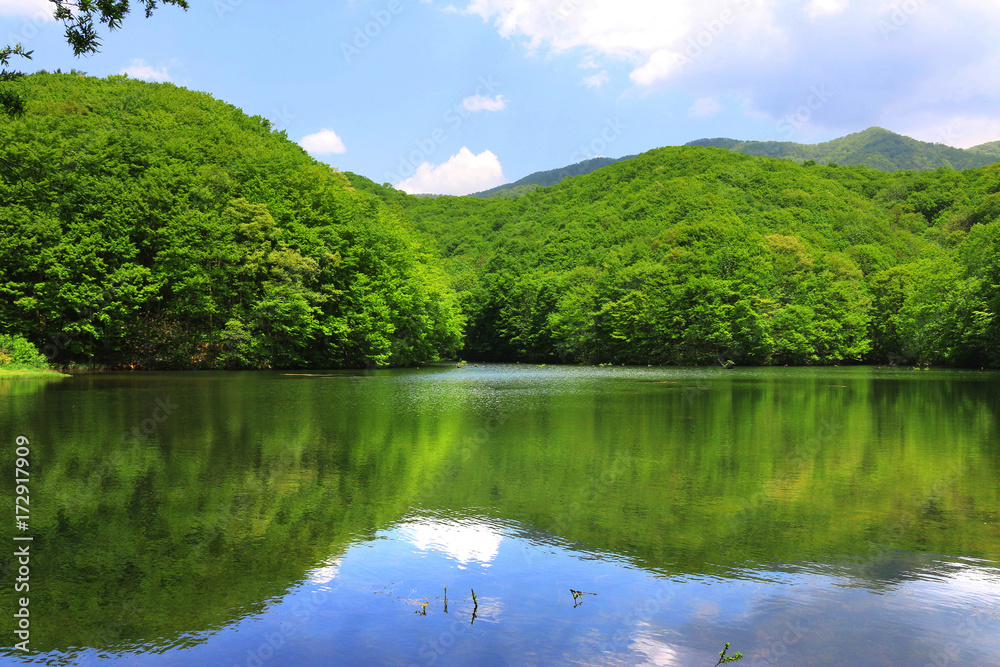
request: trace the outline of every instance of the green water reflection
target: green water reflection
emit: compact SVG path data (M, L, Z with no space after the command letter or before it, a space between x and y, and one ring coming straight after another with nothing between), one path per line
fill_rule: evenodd
M145 644L175 649L205 640L190 634L222 628L260 613L317 568L372 540L414 511L512 521L538 539L583 553L608 554L658 576L703 575L738 578L739 571L805 562L833 568L856 585L876 590L941 557L979 559L987 565L1000 563L1000 386L994 373L883 369L604 369L492 365L365 373L194 373L79 376L0 394L4 471L14 470L13 438L22 434L32 441L32 649L46 651ZM17 602L12 594L0 596L0 614L9 619ZM4 473L3 504L13 506L13 479ZM16 565L6 564L2 588L10 590Z

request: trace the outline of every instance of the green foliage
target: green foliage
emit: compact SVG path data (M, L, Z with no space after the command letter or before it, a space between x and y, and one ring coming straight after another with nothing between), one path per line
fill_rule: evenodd
M998 282L988 268L996 262L988 232L997 222L1000 173L994 165L979 170L883 173L860 167L799 166L787 161L751 157L717 149L683 147L657 150L513 199L413 198L371 184L370 190L404 213L439 251L469 322L464 354L479 359L634 364L714 364L726 358L741 364L830 364L855 362L900 363L916 361L962 365L1000 365L994 350Z
M8 70L10 58L14 56L31 59L33 51L26 51L19 42L17 45L0 48L0 76L0 113L4 114L11 118L16 118L23 115L25 111L25 101L10 84L23 76L20 72ZM0 160L7 163L1 158Z
M723 664L738 662L743 659L743 655L740 651L729 656L726 655L731 643L727 641L723 649L719 654L720 658L716 665L717 666Z
M606 364L812 364L920 362L999 367L1000 259L995 248L1000 221L1000 167L885 173L862 167L806 165L700 146L660 149L540 188L515 197L413 197L315 162L264 119L170 84L39 74L18 81L30 112L0 128L4 151L0 175L0 331L23 335L60 362L147 368L382 367L456 355L477 359ZM867 145L896 145L882 130L850 137Z
M682 148L655 151L514 200L475 201L466 197L408 201L407 213L428 236L437 239L470 322L465 350L481 358L602 363L708 364L723 356L744 363L828 363L862 359L869 351L870 298L861 271L849 252L855 238L879 249L857 254L874 267L896 260L896 252L881 253L882 245L906 253L887 224L877 224L877 213L846 189L791 164L754 160L717 151ZM821 223L828 236L816 234Z
M16 335L0 334L0 369L37 370L48 369L47 359L38 352L37 348L22 336Z
M811 145L772 141L762 142L727 139L703 139L691 142L688 146L715 147L756 156L791 159L807 166L823 163L829 166L864 166L883 171L916 170L932 170L941 167L964 169L985 166L1000 159L1000 147L988 144L967 149L960 149L941 144L923 142L875 127L827 142Z
M554 186L566 178L590 173L600 168L619 161L630 159L635 156L627 156L619 159L605 158L594 158L561 168L552 170L536 172L514 182L469 195L473 197L488 198L496 197L515 198L527 194L540 187Z
M54 17L63 22L66 29L66 39L73 49L75 56L96 53L101 45L94 22L107 25L110 30L120 29L123 19L131 12L130 0L106 0L97 2L73 0L50 0L55 6ZM135 3L143 6L146 18L150 17L159 4L165 5L170 4L178 6L186 10L189 4L184 0L141 0Z
M131 11L129 0L105 0L100 2L71 0L49 0L54 6L53 17L62 21L66 29L65 36L76 56L98 52L101 43L94 25L94 21L105 24L112 30L120 28L124 19ZM25 101L20 92L6 84L20 78L23 74L8 69L10 56L17 56L30 59L33 52L26 51L20 43L13 46L8 45L0 49L0 113L15 119L25 113ZM159 4L172 4L187 9L189 4L184 0L140 0L148 19Z
M315 161L262 118L248 117L231 106L169 84L148 84L117 75L102 80L71 75L40 74L25 77L21 85L30 107L26 116L0 127L8 168L0 173L0 328L23 335L40 346L52 346L59 363L81 362L139 368L371 367L410 364L452 354L460 344L463 319L447 280L401 219L376 199L352 188L344 176Z

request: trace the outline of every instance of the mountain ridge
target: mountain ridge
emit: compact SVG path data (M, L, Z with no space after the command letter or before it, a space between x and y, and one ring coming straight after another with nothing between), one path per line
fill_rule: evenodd
M611 164L636 157L635 154L618 158L596 157L570 165L550 170L537 171L511 183L505 184L483 191L472 193L466 196L481 198L504 197L515 197L530 192L539 187L546 187L557 184L567 177L587 174Z
M1000 161L1000 140L986 143L964 149L940 143L925 142L876 126L828 141L815 144L773 141L747 141L723 137L698 139L685 143L685 147L712 147L753 156L792 160L800 165L809 162L847 166L862 166L885 172L912 170L917 171L929 171L943 167L959 170L982 167ZM523 196L539 188L557 185L565 178L584 175L616 163L632 159L637 155L628 155L618 158L598 157L554 169L537 171L515 181L464 196L485 199L499 197L510 198Z
M924 142L875 126L862 131L817 144L771 141L745 141L728 138L706 138L687 142L686 146L723 148L730 151L761 157L790 159L801 164L811 161L826 164L832 162L844 166L863 166L887 172L907 170L925 171L944 167L959 170L982 167L1000 160L1000 141L987 143L967 149L957 148L940 143Z

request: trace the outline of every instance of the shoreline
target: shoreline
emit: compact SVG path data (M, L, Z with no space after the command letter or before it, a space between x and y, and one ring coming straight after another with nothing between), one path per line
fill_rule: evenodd
M69 377L69 375L52 369L42 370L24 370L0 369L0 379L13 378L29 378L33 379L48 378L54 378Z

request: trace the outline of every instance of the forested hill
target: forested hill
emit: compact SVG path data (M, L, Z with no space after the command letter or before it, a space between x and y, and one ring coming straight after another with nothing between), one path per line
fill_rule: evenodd
M0 334L23 334L58 365L74 362L114 367L155 368L246 368L404 364L453 354L461 339L462 319L439 262L419 247L409 227L375 197L356 191L343 175L316 161L263 118L250 116L206 94L114 76L104 79L62 74L35 74L14 83L28 103L26 115L0 125Z
M805 144L771 141L764 142L744 141L722 138L691 141L688 146L715 147L749 155L791 159L800 163L812 161L822 164L834 163L843 166L865 166L884 171L915 170L931 170L943 167L962 169L982 167L1000 160L1000 141L967 149L961 149L937 143L922 142L878 127L873 127L866 130L820 144Z
M618 159L602 157L594 158L561 168L536 172L514 182L506 184L487 190L469 195L473 197L487 198L496 197L514 197L526 194L540 187L545 187L557 184L565 178L591 173L597 169L622 160L630 159L636 156L626 156Z
M26 336L58 365L73 362L112 367L165 368L369 367L407 364L457 354L478 359L588 363L675 363L812 364L868 361L1000 366L1000 167L885 173L861 167L831 167L743 155L719 148L683 147L656 150L515 198L413 197L318 163L268 123L202 93L115 76L104 79L38 73L15 83L28 103L27 114L0 127L0 334Z
M861 167L800 166L790 161L747 156L713 148L661 148L515 199L403 198L396 202L427 237L438 243L469 322L465 354L472 358L599 363L704 364L729 359L748 364L880 363L925 362L975 366L1000 364L997 312L1000 305L1000 169L995 165L975 170L885 173Z

